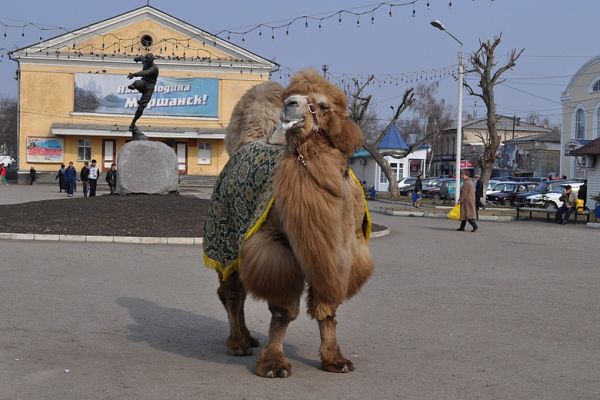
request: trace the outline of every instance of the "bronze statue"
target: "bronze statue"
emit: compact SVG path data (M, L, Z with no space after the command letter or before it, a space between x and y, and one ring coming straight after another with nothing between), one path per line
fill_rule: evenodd
M131 79L134 77L141 77L141 79L135 81L127 87L132 90L136 90L143 94L138 102L138 107L129 128L133 136L133 140L147 140L147 138L136 125L136 121L141 117L151 98L156 84L159 73L159 69L154 63L154 57L152 53L148 53L144 56L135 56L134 61L143 63L143 69L138 72L128 74L126 78Z

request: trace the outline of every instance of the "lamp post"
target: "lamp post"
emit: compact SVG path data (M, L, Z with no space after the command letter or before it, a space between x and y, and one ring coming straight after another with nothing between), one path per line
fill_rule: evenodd
M457 205L459 197L458 195L460 188L461 157L462 145L462 110L464 69L463 52L463 43L446 29L442 23L438 20L431 21L431 25L436 28L447 33L450 37L460 44L460 51L458 57L458 109L457 118L456 141L456 165L455 172L456 178L455 201Z

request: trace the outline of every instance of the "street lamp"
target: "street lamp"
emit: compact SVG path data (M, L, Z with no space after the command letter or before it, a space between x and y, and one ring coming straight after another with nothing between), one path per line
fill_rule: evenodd
M456 166L455 171L456 179L455 202L457 205L459 197L458 195L460 188L461 157L462 143L462 103L463 97L462 93L463 89L464 69L463 52L463 43L445 28L443 24L438 20L431 21L431 25L436 28L447 33L451 37L460 44L460 51L458 57L458 108L457 119L456 142Z

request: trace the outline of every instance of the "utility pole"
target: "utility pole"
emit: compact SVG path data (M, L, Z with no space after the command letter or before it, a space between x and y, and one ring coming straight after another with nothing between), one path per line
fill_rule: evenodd
M324 78L328 79L327 78L327 73L328 69L329 69L327 64L322 64L322 68L320 69L322 69Z

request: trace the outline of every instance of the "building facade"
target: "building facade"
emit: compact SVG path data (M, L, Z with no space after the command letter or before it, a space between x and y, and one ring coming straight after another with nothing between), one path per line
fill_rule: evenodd
M559 176L560 166L560 138L561 134L559 131L550 133L519 138L505 141L503 146L501 160L504 162L509 159L514 175L527 176L546 177L550 175L555 176Z
M19 91L19 170L25 173L32 165L40 172L57 170L61 163L72 161L78 169L87 161L96 160L104 171L116 160L120 148L132 137L128 129L141 94L126 87L134 81L127 79L127 73L142 70L141 64L134 62L134 57L152 52L160 72L153 97L137 125L151 140L160 140L173 148L177 155L180 173L194 175L218 175L228 158L223 142L225 130L237 100L251 87L269 79L277 64L150 6L146 6L12 52L10 58L18 63Z
M501 149L499 153L496 168L504 174L514 173L518 168L514 151L509 152L508 148L504 149L504 142L511 140L515 140L528 137L551 133L550 129L536 125L522 122L518 118L499 115L496 125L497 131L501 138ZM461 168L473 170L480 166L479 161L484 149L483 138L488 137L487 118L468 120L464 122L462 129ZM456 155L456 127L443 130L435 148L430 175L435 176L451 176L455 175Z
M571 79L561 96L562 110L561 162L561 175L567 175L568 177L585 178L586 169L578 165L576 157L571 155L572 151L600 137L600 55L591 59L582 66Z

